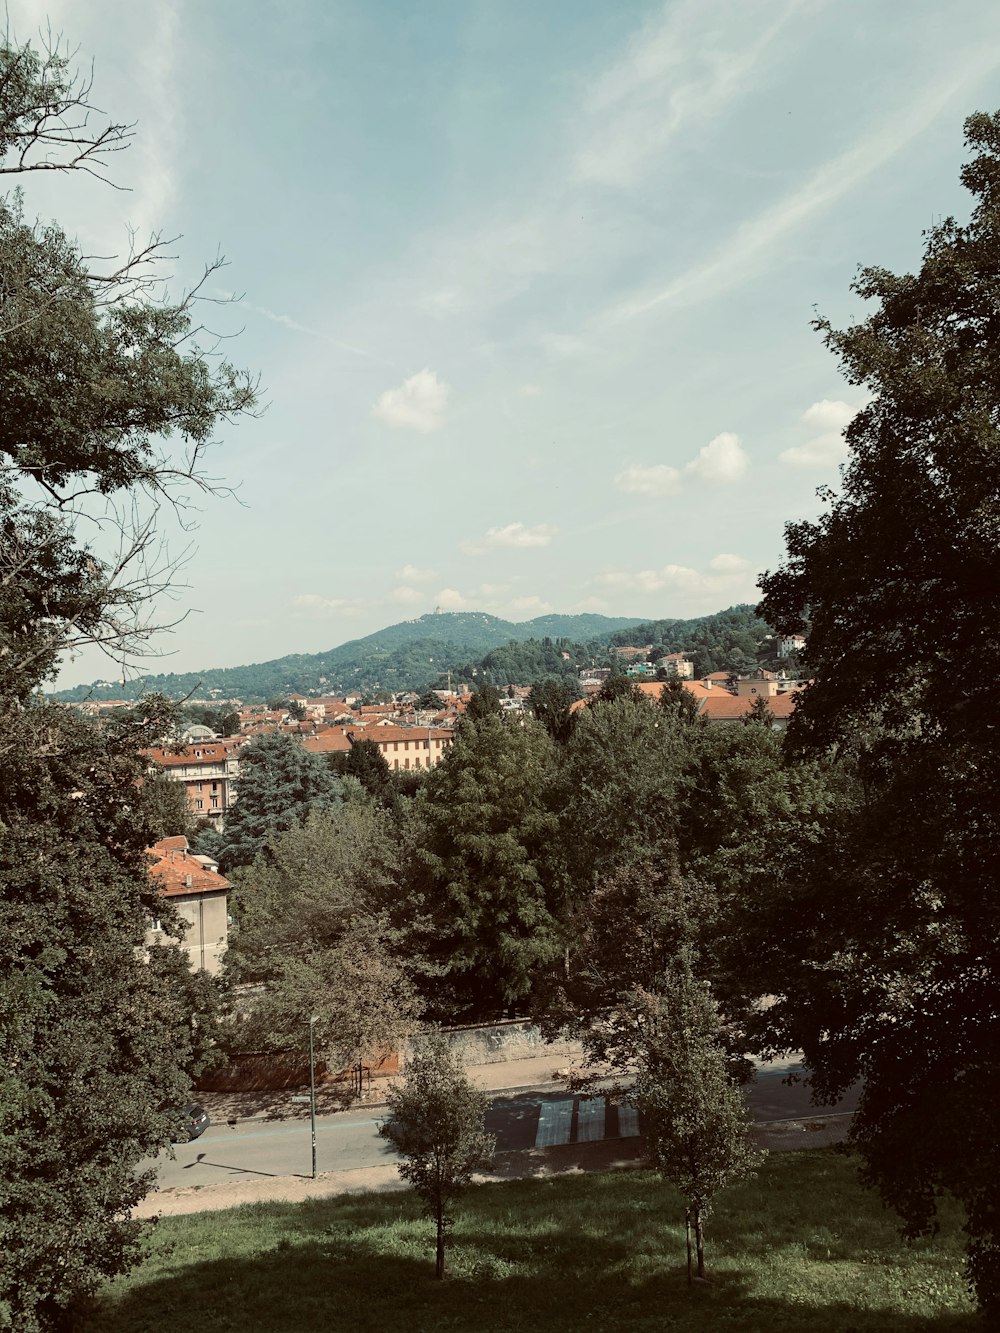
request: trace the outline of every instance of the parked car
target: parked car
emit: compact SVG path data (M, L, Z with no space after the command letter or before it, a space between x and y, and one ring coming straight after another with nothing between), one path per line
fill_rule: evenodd
M199 1104L190 1103L177 1113L177 1127L171 1134L171 1142L189 1142L199 1137L209 1126L211 1122L209 1116Z

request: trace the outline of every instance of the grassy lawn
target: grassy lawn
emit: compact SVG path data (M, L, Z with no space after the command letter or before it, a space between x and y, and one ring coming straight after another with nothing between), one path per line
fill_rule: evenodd
M828 1149L773 1155L755 1182L726 1192L708 1226L709 1285L689 1292L685 1281L683 1213L679 1198L646 1171L624 1171L482 1186L471 1191L458 1210L447 1282L433 1279L433 1234L410 1194L358 1195L297 1204L257 1205L164 1220L156 1227L145 1266L110 1292L86 1328L93 1333L308 1333L333 1330L552 1330L739 1330L743 1333L879 1333L977 1329L962 1278L962 1238L956 1216L946 1214L939 1237L910 1246L898 1240L891 1216L856 1184L854 1164Z

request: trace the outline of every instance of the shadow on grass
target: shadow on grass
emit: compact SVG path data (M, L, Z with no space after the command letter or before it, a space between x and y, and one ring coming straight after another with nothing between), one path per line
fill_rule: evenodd
M687 1289L677 1198L646 1173L628 1172L496 1185L473 1191L459 1208L446 1283L433 1280L432 1230L412 1195L340 1197L294 1205L260 1205L173 1221L161 1228L148 1264L85 1325L88 1333L243 1333L326 1333L330 1330L543 1330L547 1333L601 1326L612 1329L819 1333L963 1333L982 1327L972 1315L947 1310L961 1254L954 1244L908 1248L896 1242L890 1220L871 1210L862 1218L842 1160L829 1164L817 1153L812 1164L767 1170L765 1209L761 1190L744 1187L714 1217L710 1237L711 1284ZM940 1313L916 1315L901 1311L922 1306Z

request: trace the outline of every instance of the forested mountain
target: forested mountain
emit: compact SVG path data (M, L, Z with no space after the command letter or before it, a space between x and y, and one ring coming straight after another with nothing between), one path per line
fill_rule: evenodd
M129 698L154 691L176 699L219 691L222 697L251 701L292 692L308 693L379 690L422 689L442 673L479 660L492 649L513 642L554 635L606 640L608 635L635 623L632 618L591 615L560 616L552 614L516 624L482 612L432 613L400 623L318 654L296 654L256 664L195 672L154 674L126 683L98 682L59 692L56 697L65 700Z
M331 693L423 689L451 673L453 680L484 681L498 685L531 684L550 677L575 676L578 665L608 664L610 645L653 645L655 650L692 652L696 676L719 670L745 670L758 664L760 643L771 633L748 604L690 620L661 620L639 623L622 617L546 615L520 624L479 612L438 613L399 623L322 653L291 655L263 663L195 672L152 675L125 684L100 682L60 692L55 697L69 701L131 697L153 692L177 699L219 691L222 698L238 698L248 702L291 693Z

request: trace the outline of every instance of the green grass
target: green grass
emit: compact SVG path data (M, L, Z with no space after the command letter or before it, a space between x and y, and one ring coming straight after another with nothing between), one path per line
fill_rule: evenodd
M910 1245L899 1240L892 1216L857 1185L853 1164L829 1149L774 1155L754 1181L725 1193L710 1221L707 1237L711 1284L691 1291L686 1287L682 1209L679 1197L646 1171L623 1171L477 1187L458 1206L448 1281L433 1280L433 1232L410 1194L356 1195L298 1204L263 1204L163 1220L155 1230L145 1265L107 1294L87 1333L321 1333L342 1329L355 1331L560 1330L739 1330L744 1333L885 1333L978 1328L962 1277L962 1238L957 1216L946 1213L939 1236Z

